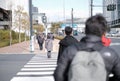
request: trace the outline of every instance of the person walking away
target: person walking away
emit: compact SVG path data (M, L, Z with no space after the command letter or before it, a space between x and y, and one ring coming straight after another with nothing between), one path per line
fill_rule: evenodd
M45 41L45 47L47 51L47 57L50 58L51 58L51 52L53 49L53 40L52 40L50 35L47 35L47 39Z
M43 49L44 37L42 33L38 33L37 36L37 38L40 50L44 50Z
M65 27L65 32L66 36L59 42L59 49L57 61L59 60L60 56L61 56L63 51L69 46L73 44L78 43L77 39L72 36L72 32L73 30L70 26L66 26L68 27Z
M82 40L77 44L67 47L62 54L58 61L57 67L56 68L54 72L54 80L57 81L120 81L120 58L114 49L113 49L108 46L109 47L104 46L102 41L101 39L104 34L107 30L107 22L105 18L102 15L98 14L100 15L91 16L90 19L89 17L85 23L85 32L86 36L82 38ZM75 57L79 58L76 60L80 60L76 62L75 60ZM80 57L77 57L78 55ZM76 63L76 64L73 63L77 62ZM78 66L75 65L78 64ZM84 55L86 56L83 56ZM100 59L97 59L98 58Z

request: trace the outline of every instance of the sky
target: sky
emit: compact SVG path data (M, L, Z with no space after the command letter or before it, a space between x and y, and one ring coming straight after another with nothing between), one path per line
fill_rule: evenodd
M71 11L73 7L73 14L74 18L85 18L89 17L90 14L89 13L90 6L89 5L89 0L32 0L34 6L37 7L38 7L39 11L39 13L46 13L46 14L48 21L60 21L66 19L70 19L71 17ZM95 7L93 8L93 12L94 14L98 13L102 13L102 0L93 0L93 4L96 6L97 5L101 5L101 7Z

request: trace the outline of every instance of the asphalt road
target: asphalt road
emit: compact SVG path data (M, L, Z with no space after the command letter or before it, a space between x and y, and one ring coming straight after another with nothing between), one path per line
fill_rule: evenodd
M14 75L15 76L18 71L31 59L34 55L30 54L19 54L21 55L17 54L0 54L0 81L10 81L11 79L11 77L12 79Z
M120 38L111 38L112 42L110 46L112 48L117 52L120 57Z

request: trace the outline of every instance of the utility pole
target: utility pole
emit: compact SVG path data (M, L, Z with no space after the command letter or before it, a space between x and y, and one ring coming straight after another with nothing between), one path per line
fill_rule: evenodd
M71 15L72 27L73 29L73 9L72 7L71 14Z
M93 16L93 0L90 0L90 16Z
M33 34L32 21L32 0L29 0L29 9L30 21L30 51L33 52L34 52L34 38Z

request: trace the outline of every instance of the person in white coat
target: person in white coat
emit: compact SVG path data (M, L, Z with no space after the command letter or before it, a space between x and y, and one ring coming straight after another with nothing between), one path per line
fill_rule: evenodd
M50 58L51 58L51 52L53 49L53 40L52 40L50 35L48 33L47 38L45 41L45 47L47 51L47 57Z

